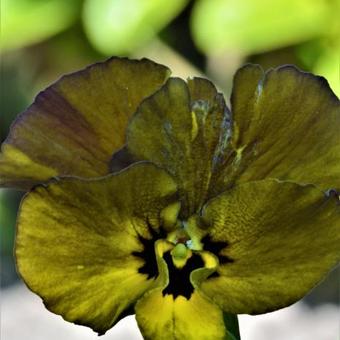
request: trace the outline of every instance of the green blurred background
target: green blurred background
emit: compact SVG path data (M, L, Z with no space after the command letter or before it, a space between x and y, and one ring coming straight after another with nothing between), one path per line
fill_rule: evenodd
M203 75L213 80L229 99L233 74L240 65L249 62L261 64L265 69L283 64L294 64L302 69L326 77L336 95L340 96L340 0L199 0L195 1L179 0L1 0L1 81L0 136L3 141L15 116L31 103L37 93L62 75L113 55L122 55L134 58L147 57L171 67L174 74L182 77ZM19 280L15 271L13 253L16 213L23 193L2 189L0 196L1 264L1 288L8 287ZM339 274L337 269L304 300L312 305L328 302L337 303L339 294L338 282Z

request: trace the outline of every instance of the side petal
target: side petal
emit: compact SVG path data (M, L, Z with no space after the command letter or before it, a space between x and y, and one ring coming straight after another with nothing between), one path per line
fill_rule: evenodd
M300 71L292 66L284 66L264 73L258 65L247 65L239 70L235 76L231 102L233 118L233 129L232 146L225 156L226 165L216 185L220 192L224 190L234 182L244 182L269 178L275 178L307 184L314 184L323 190L334 188L340 189L340 103L324 78Z
M156 277L150 278L140 269L145 267L144 259L137 255L144 250L142 240L146 240L159 231L160 219L160 211L172 201L177 187L168 174L151 164L137 164L117 174L94 180L67 179L37 187L24 198L20 211L18 221L18 230L16 242L16 254L18 270L31 290L41 296L47 308L54 313L62 315L65 320L88 326L102 334L120 319L141 295L156 284Z
M220 265L216 273L201 284L202 291L227 312L234 314L259 314L285 307L297 301L310 291L340 259L340 204L338 194L331 193L329 197L311 185L302 186L289 182L282 182L267 179L239 185L210 201L204 209L202 218L205 225L210 225L209 236L214 244L224 244L224 248L219 250Z
M12 126L9 136L3 145L0 157L0 185L28 189L33 185L46 180L54 176L70 176L93 177L109 174L109 164L112 154L120 149L125 144L125 132L128 120L142 100L160 88L170 73L167 68L145 59L139 61L122 58L112 58L104 62L95 64L81 71L65 76L37 96L33 104L19 116Z
M128 128L127 146L130 153L139 159L148 160L166 169L175 177L178 183L182 202L182 213L189 216L201 206L205 200L215 159L217 159L221 151L218 147L221 139L230 132L228 122L229 115L222 96L208 80L199 78L192 79L186 82L178 78L170 78L164 86L152 96L147 99L140 105L136 114L131 121Z
M174 301L172 295L163 295L161 289L155 289L146 293L137 303L135 308L137 322L145 340L161 340L165 339L170 340L184 339L189 340L214 340L225 339L226 330L224 324L222 311L208 299L198 292L194 292L189 300L181 296L177 297Z

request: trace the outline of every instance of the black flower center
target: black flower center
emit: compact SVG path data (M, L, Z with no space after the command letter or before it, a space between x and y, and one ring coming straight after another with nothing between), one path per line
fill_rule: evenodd
M217 256L218 260L219 260L219 264L233 263L234 261L233 259L227 256L221 254L221 251L228 247L228 242L224 241L214 241L212 240L210 235L208 233L201 241L203 245L203 250L209 251L210 252Z
M192 292L193 294L194 288L190 281L190 275L193 270L204 267L204 263L200 255L194 254L188 259L186 263L182 268L178 268L174 265L172 257L169 251L162 255L167 264L169 273L169 283L167 287L163 291L163 296L168 295L172 295L175 300L179 295L183 296L187 299L190 299Z
M164 252L163 257L167 265L169 278L169 283L163 291L163 296L168 295L172 295L175 300L180 295L189 300L193 292L194 288L190 281L190 275L193 270L204 267L204 261L198 252L193 252L191 256L187 259L185 264L181 267L175 265L170 249L169 251ZM155 231L148 221L148 227L151 238L146 238L140 235L138 236L139 240L143 246L143 250L134 252L131 254L143 260L143 264L139 267L138 272L142 274L147 275L147 279L155 279L158 277L159 273L155 251L155 242L160 239L166 239L166 233L163 228L160 228L159 232ZM213 241L210 235L206 235L201 241L203 247L202 251L207 251L215 255L219 259L219 264L234 263L233 259L220 253L228 246L228 242L217 241ZM214 272L208 277L210 278L219 276L218 272Z
M150 240L140 235L138 236L139 240L143 246L143 251L135 251L131 254L140 258L145 262L143 264L138 270L139 273L147 275L147 279L153 279L157 278L159 274L156 256L155 251L155 242L159 239L166 239L166 233L163 228L160 228L160 231L157 233L152 227L148 220L147 222L148 228L151 236Z
M228 247L228 242L222 241L214 241L212 240L210 235L208 233L201 241L203 245L203 249L212 253L218 258L220 264L234 263L234 260L228 256L223 255L222 256L221 251ZM216 271L209 276L209 278L219 277L221 275Z

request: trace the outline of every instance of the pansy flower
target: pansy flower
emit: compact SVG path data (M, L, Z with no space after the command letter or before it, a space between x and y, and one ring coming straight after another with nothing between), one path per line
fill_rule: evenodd
M2 147L0 162L1 185L31 190L24 198L19 212L16 245L17 267L28 287L40 296L49 310L74 323L88 326L102 335L126 315L135 313L140 330L146 339L223 339L229 330L223 314L261 314L288 306L303 297L338 263L340 255L340 208L338 191L340 187L340 104L324 79L301 71L290 65L264 72L259 66L247 65L236 72L229 110L222 95L209 80L198 78L184 80L170 77L168 68L149 61L114 58L63 78L38 95L34 103L18 117Z

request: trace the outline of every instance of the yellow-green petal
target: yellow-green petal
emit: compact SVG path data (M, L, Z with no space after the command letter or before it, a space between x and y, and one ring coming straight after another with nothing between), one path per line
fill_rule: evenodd
M223 150L220 141L225 141L230 131L229 126L229 113L225 105L223 97L208 80L199 78L192 79L187 82L178 78L170 78L164 86L152 96L146 99L139 107L128 128L128 135L127 144L129 150L136 158L151 161L164 168L177 179L181 198L181 213L189 216L203 205L206 198L212 172L216 162Z
M292 66L286 66L264 72L258 65L247 65L239 70L235 77L231 100L233 119L233 133L231 146L224 156L226 167L218 174L215 186L215 192L220 192L235 182L244 182L268 178L275 178L307 184L312 183L324 190L331 188L340 188L340 103L324 78L300 71Z
M157 340L175 340L179 339L198 340L206 340L225 339L226 330L223 318L223 311L201 292L196 290L202 280L214 271L217 263L214 256L206 252L200 253L200 255L194 254L181 243L175 245L169 242L162 240L155 242L155 250L159 274L159 278L155 284L155 288L147 292L140 298L135 307L136 317L139 327L143 335L144 339ZM191 256L202 256L202 267L193 269L188 278L188 281L184 281L184 276L181 277L182 281L174 275L181 273L173 271L175 266L180 270L186 270L181 266L177 267L178 261L184 260L184 267L188 266ZM192 285L193 291L187 296L182 295L184 286L189 284ZM166 258L166 254L170 252L171 256ZM175 279L175 283L170 281ZM173 288L169 290L169 285ZM172 261L172 263L166 261Z
M128 120L142 100L160 88L170 74L168 68L145 59L139 60L131 60L124 58L112 58L104 62L93 65L81 71L63 77L38 95L32 105L18 117L12 126L9 136L3 145L0 157L0 186L28 189L33 185L55 176L71 175L69 176L94 177L110 173L109 164L113 153L119 150L125 144L125 132Z
M180 339L193 340L214 340L225 339L226 330L223 320L223 314L217 305L214 304L202 294L196 291L192 294L189 300L182 296L179 296L174 300L172 295L163 295L161 289L157 288L146 293L137 303L135 308L137 322L145 340L176 340Z
M311 185L303 186L292 183L268 179L241 184L210 201L202 212L204 223L210 225L209 234L213 242L225 242L225 246L217 256L228 257L229 261L219 264L218 275L214 275L203 282L199 288L225 311L235 314L256 314L268 312L290 305L303 297L340 261L340 203L338 194L334 192L326 195Z
M18 230L16 242L16 254L18 269L24 280L31 290L41 296L47 308L54 313L62 315L65 320L88 326L102 334L120 319L143 293L156 285L156 280L139 271L144 264L143 259L135 254L143 250L142 238L149 239L158 231L161 224L161 210L173 202L177 186L167 173L153 165L141 163L130 167L120 173L95 180L65 179L38 186L26 196L21 206L18 221Z

